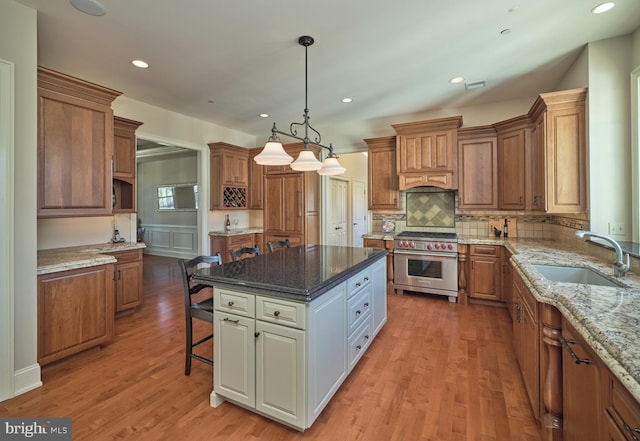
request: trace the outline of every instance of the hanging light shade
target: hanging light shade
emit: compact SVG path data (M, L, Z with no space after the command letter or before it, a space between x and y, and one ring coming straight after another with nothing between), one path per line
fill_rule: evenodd
M290 133L279 131L274 123L272 129L272 134L261 153L254 158L256 163L262 165L290 165L293 170L300 171L312 171L321 170L318 174L331 175L344 173L345 169L338 162L331 145L328 147L322 144L320 133L309 124L309 111L307 102L308 94L307 80L308 74L308 47L314 44L314 39L309 36L301 36L298 40L299 44L305 48L305 105L302 123L290 123ZM290 162L294 159L285 152L277 135L277 133L304 142L305 148L294 162ZM309 145L314 145L330 151L324 165L316 158L313 152L309 149ZM298 128L303 130L304 136L298 136Z
M270 165L274 166L285 165L289 165L293 161L293 157L286 153L280 141L276 136L271 136L260 153L253 158L255 162L260 165Z
M320 170L323 165L315 156L312 150L304 149L306 150L301 151L297 159L292 163L290 165L293 170L300 171L313 171Z
M318 174L323 175L337 175L342 174L346 171L345 167L341 166L338 161L337 157L333 156L326 158L322 167L318 172Z

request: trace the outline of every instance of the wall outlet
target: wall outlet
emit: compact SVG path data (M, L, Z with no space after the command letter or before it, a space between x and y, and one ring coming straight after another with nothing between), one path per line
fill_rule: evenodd
M626 234L625 229L626 231L625 225L624 223L618 222L611 222L608 224L609 230L609 234L616 235L622 235Z

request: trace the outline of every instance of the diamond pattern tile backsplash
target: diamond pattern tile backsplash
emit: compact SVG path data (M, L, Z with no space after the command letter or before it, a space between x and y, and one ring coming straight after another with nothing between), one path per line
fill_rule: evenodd
M406 223L407 227L455 227L455 201L454 192L431 192L427 193L407 193L406 218Z

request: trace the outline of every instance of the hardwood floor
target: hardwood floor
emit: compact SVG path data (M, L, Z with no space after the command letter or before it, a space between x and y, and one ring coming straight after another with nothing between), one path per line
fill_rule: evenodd
M358 365L311 428L301 433L227 403L215 409L209 406L209 396L212 389L212 367L194 359L190 377L184 377L184 318L180 277L175 259L144 256L145 299L143 307L116 320L116 339L101 349L89 350L43 368L43 387L0 404L0 416L27 417L72 417L73 440L174 440L187 438L195 440L403 440L458 440L541 441L541 435L529 405L511 346L511 322L505 309L487 306L450 304L445 298L412 295L388 296L388 322ZM201 326L196 332L206 332Z

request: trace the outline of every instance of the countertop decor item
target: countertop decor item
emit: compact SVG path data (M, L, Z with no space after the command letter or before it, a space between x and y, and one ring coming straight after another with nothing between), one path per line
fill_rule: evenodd
M391 233L395 232L396 227L396 223L395 219L382 219L382 232L387 233Z

